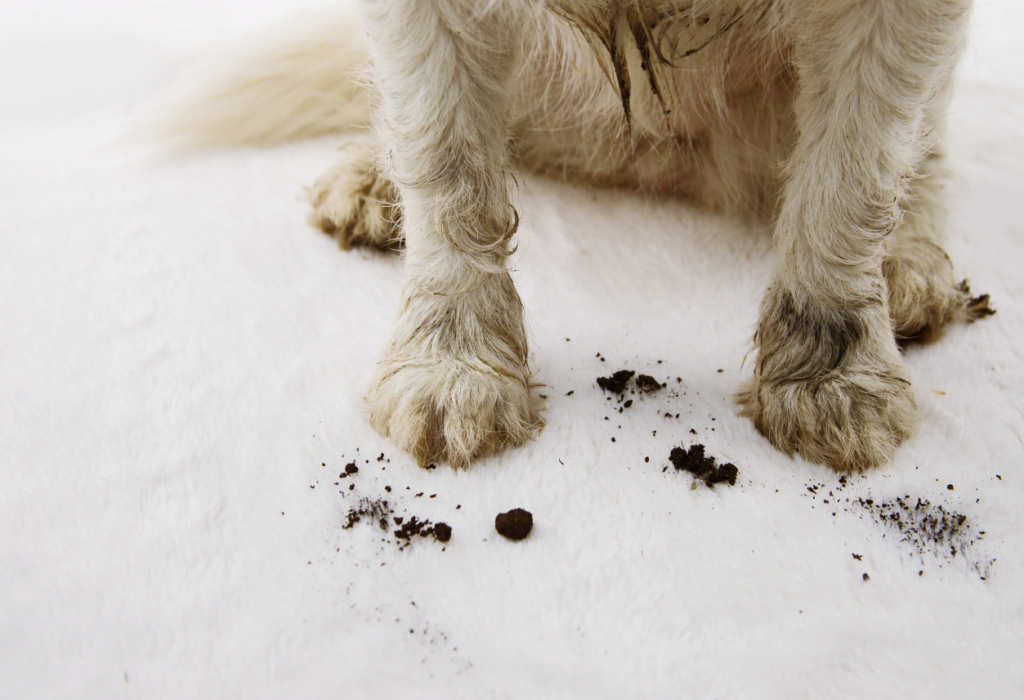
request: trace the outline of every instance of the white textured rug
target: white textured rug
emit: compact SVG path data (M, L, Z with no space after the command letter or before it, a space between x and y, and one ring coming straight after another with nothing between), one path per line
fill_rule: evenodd
M6 698L387 697L418 698L1018 698L1024 696L1024 365L1024 223L1024 11L1011 0L981 2L951 121L950 255L977 291L991 293L998 315L906 352L923 418L922 429L883 470L842 483L827 469L776 453L732 405L773 255L766 231L684 206L525 178L516 280L529 314L533 367L547 397L546 426L535 442L462 471L422 470L369 428L360 397L397 306L401 260L372 252L345 253L306 225L302 190L332 161L336 138L266 150L212 151L162 161L144 160L115 140L128 121L192 56L290 13L295 2L10 1L0 6L0 695ZM367 517L345 528L361 499L386 499L395 516L446 522L454 533L447 544L415 536L408 546ZM696 443L740 469L737 485L691 488L692 476L666 468L671 447ZM652 375L669 386L619 411L594 381L623 367ZM494 516L516 506L532 511L536 528L527 540L513 544L494 533ZM338 478L353 460L359 473Z

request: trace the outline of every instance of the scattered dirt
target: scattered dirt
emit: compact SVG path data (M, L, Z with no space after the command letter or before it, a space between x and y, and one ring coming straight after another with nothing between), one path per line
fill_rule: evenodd
M688 452L680 447L672 448L669 458L676 470L684 470L693 473L697 479L703 480L706 486L713 488L714 484L726 482L731 486L735 484L738 473L738 468L730 462L716 467L716 459L712 456L705 456L705 447L701 444L690 445Z
M874 519L899 534L899 542L909 547L922 559L926 555L952 562L958 559L981 576L985 580L994 561L976 557L974 547L984 536L984 531L976 531L972 522L967 516L940 505L932 505L928 500L906 496L883 500L854 498L850 502L868 511Z
M516 508L507 512L497 515L495 519L495 527L498 533L504 537L511 540L521 540L527 537L531 532L533 525L533 516L530 512L520 508Z
M388 531L388 516L395 511L391 510L388 500L363 498L346 514L346 523L342 529L351 529L356 523L360 522L365 518L377 524L381 530Z
M431 524L429 520L421 521L415 516L411 516L406 522L402 516L394 518L395 524L401 527L393 532L395 538L403 539L409 542L413 536L427 537L432 536L437 540L443 543L450 540L452 532L451 527L444 523Z

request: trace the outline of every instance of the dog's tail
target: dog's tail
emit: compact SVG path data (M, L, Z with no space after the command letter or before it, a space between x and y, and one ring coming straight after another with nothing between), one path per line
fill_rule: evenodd
M368 89L361 76L366 57L363 40L352 13L338 8L305 13L252 37L208 59L187 72L172 89L136 122L133 137L179 146L230 145L269 145L369 124Z

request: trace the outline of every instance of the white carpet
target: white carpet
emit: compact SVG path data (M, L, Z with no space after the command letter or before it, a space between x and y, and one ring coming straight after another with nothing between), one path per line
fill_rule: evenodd
M1024 87L1023 10L1012 0L981 3L951 119L950 255L977 292L991 293L998 314L905 355L923 417L922 429L884 469L841 485L830 470L776 453L730 401L751 366L743 363L773 259L768 232L684 205L524 178L516 281L529 315L533 367L547 397L546 427L533 443L460 472L421 469L371 430L360 398L397 306L401 260L372 252L345 253L306 224L302 191L333 159L337 138L265 150L212 151L166 160L145 159L116 140L128 121L192 56L292 12L295 2L11 1L0 6L0 696L7 698L322 698L1016 698L1024 696L1024 416L1024 280ZM874 516L897 495L967 516L952 544L900 542L906 532ZM345 530L346 514L363 498L387 498L395 515L447 522L454 532L447 545L418 537L407 547L366 519ZM737 485L691 488L692 476L665 468L671 447L699 442L741 471ZM594 380L624 367L651 374L669 386L619 413ZM495 514L519 506L535 514L533 535L515 544L494 533ZM353 459L359 474L337 478Z

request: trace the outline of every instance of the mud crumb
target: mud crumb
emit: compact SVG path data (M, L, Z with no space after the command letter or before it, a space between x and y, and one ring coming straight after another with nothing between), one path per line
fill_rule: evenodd
M607 391L614 393L622 393L630 379L634 376L635 371L623 369L614 373L609 377L598 377L596 381L599 387Z
M662 384L652 377L648 375L641 374L637 377L636 382L637 388L645 393L649 393L657 391L663 388Z
M679 447L672 448L669 458L676 470L683 470L691 472L698 479L702 480L707 486L712 487L717 483L727 483L731 486L735 484L738 473L738 468L730 462L717 467L715 457L705 456L705 448L702 444L690 445L688 452Z
M533 525L533 518L532 513L521 508L517 508L497 515L495 519L495 529L499 534L508 539L517 541L526 538L531 532Z

